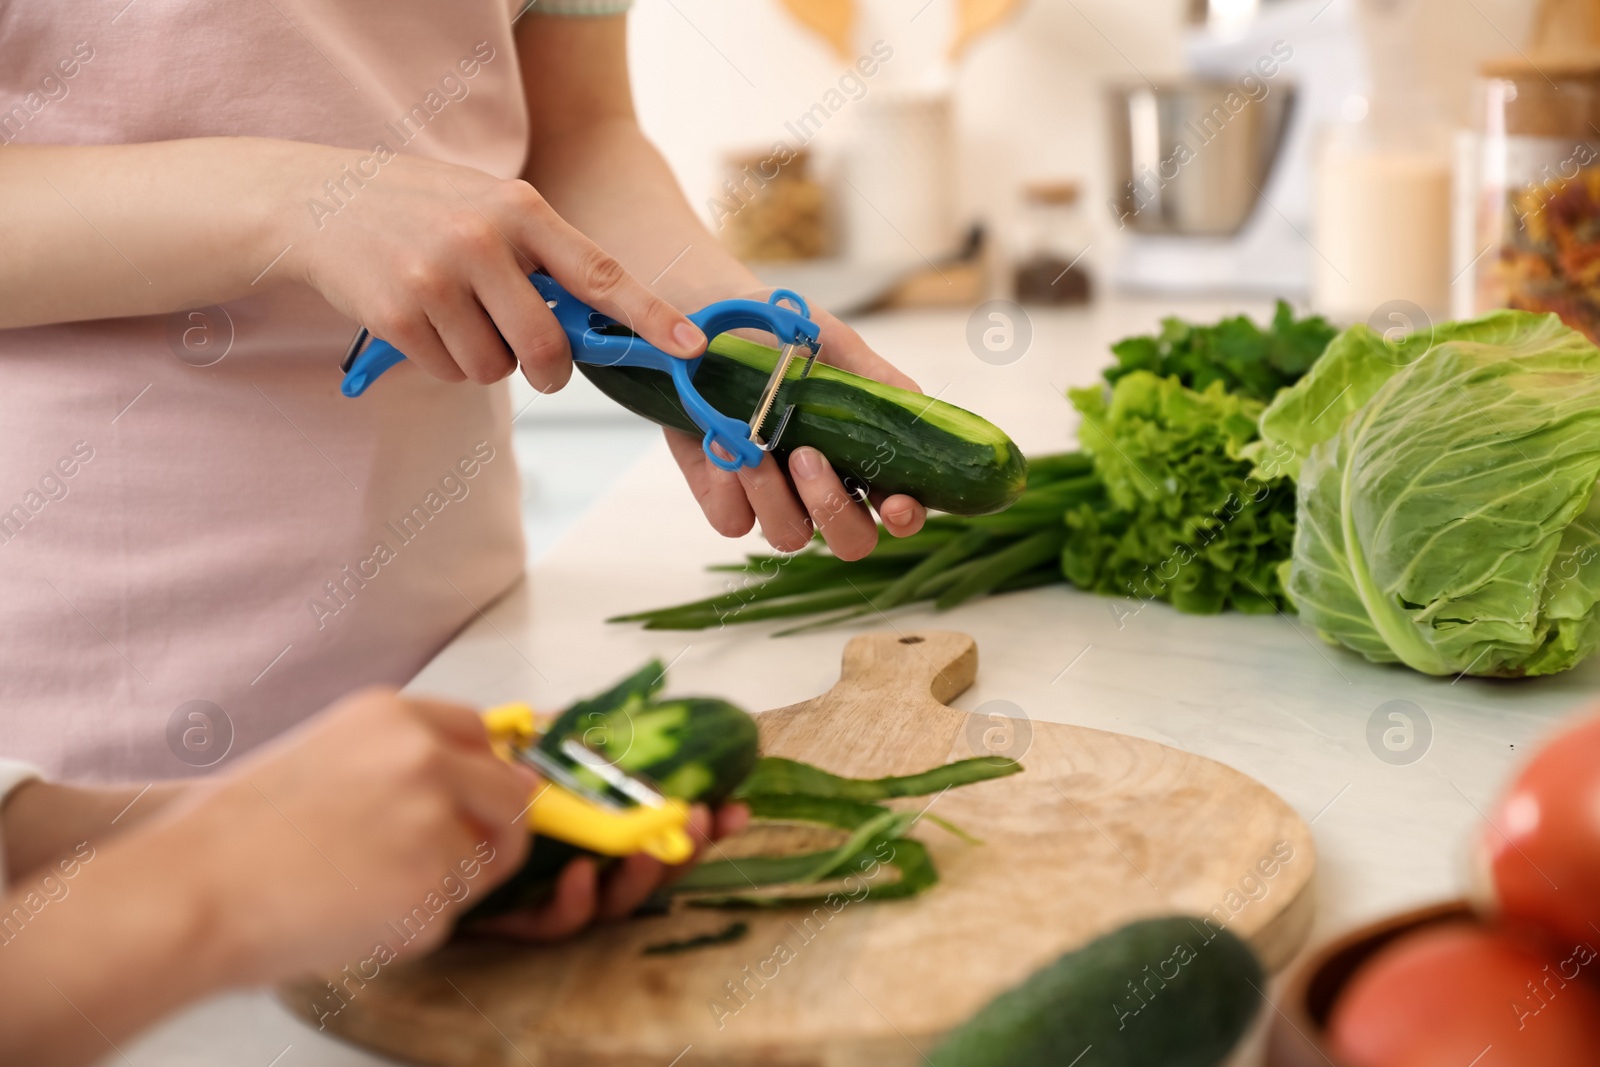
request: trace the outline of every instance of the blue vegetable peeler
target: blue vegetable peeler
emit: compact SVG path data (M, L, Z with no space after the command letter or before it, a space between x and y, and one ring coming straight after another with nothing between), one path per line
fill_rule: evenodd
M574 360L592 365L644 367L670 374L685 411L704 434L703 449L713 464L728 472L758 465L763 455L775 448L793 412L793 404L784 409L771 433L763 437L761 430L768 420L789 368L803 348L808 354L799 378L808 376L820 352L819 327L811 320L805 299L790 290L778 289L764 302L746 299L717 301L688 316L709 338L736 328L769 330L783 342L781 355L747 423L713 409L692 384L704 356L684 360L653 347L622 324L581 302L546 273L536 272L528 276L567 335ZM407 357L387 342L372 337L364 327L360 329L340 365L345 374L340 391L347 397L359 397L381 374Z

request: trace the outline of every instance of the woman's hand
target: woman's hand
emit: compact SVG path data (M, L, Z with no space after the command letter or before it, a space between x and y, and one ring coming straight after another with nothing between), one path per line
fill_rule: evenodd
M678 307L694 312L710 301L745 294L764 300L770 290L752 291L762 284L705 226L678 187L669 167L637 125L629 85L625 19L527 19L519 23L517 37L533 145L525 173L570 221L636 269ZM850 560L867 555L877 542L876 523L814 449L798 449L788 457L787 471L769 456L757 468L725 473L705 460L698 437L667 431L668 444L711 525L725 536L743 536L758 519L768 542L781 551L799 550L818 530L837 555ZM915 390L915 384L870 350L856 333L825 312L812 311L821 328L824 362L891 384ZM872 500L892 536L907 536L921 527L926 513L908 496ZM742 419L748 412L726 412Z
M549 392L571 376L568 340L525 276L537 266L546 270L578 297L634 328L659 349L688 358L703 350L705 337L681 312L656 296L565 220L528 183L426 158L255 137L210 137L120 145L12 145L0 170L0 230L13 239L0 246L0 328L171 312L180 308L225 302L293 282L314 286L334 307L402 350L426 372L448 381L496 382L520 364L535 387Z
M834 554L849 561L867 556L877 544L877 526L868 508L851 494L822 454L814 448L800 447L789 454L786 471L769 453L757 467L727 473L709 462L698 436L667 429L668 445L711 526L726 537L745 535L758 520L767 542L780 552L800 551L818 530ZM900 388L921 392L916 383L872 350L853 329L825 311L812 308L812 318L820 326L821 361ZM890 535L900 538L918 532L926 518L926 510L910 496L873 494L870 498ZM764 301L769 291L764 290L747 295Z
M387 162L366 167L376 175L350 190L340 210L319 215L314 226L303 218L284 232L287 270L316 289L337 308L395 346L429 374L446 381L496 382L520 366L531 384L544 393L560 389L571 376L571 350L564 332L526 277L536 266L546 271L575 296L636 331L656 348L689 359L703 351L707 338L686 316L635 279L612 257L568 223L525 181L500 179L474 169L411 156L395 156ZM309 145L290 173L279 179L289 187L305 186L300 195L316 195L321 174L343 181L341 169L358 162L357 153Z
M181 307L227 302L285 282L310 285L340 311L401 350L425 372L446 381L496 382L518 367L541 392L561 388L573 372L567 338L525 275L542 267L577 297L631 327L657 348L686 359L704 351L705 335L682 313L759 283L707 233L683 200L664 164L633 124L613 118L578 122L582 137L545 130L547 140L529 172L561 207L562 215L527 181L500 179L478 170L404 154L379 161L373 152L264 138L220 137L123 145L10 147L0 175L0 231L18 234L17 249L0 248L0 328L171 312ZM712 525L725 535L743 535L759 519L770 542L781 550L800 549L817 529L842 558L859 558L875 545L876 525L812 449L798 449L783 472L773 460L735 475L712 468L685 434L668 439ZM896 385L916 387L832 316L816 311L828 362ZM567 27L546 19L553 58L584 57L576 74L594 75L593 50L554 42L554 31L609 34L610 70L623 70L620 26ZM874 501L890 534L903 537L921 527L923 510L904 496ZM667 299L656 295L566 217L656 280ZM97 219L104 236L81 219ZM123 256L106 254L107 239Z
M402 351L428 373L445 381L497 382L519 366L535 388L548 392L563 387L573 371L566 335L525 277L534 266L542 267L574 295L635 330L655 347L685 359L702 353L707 339L686 315L628 274L618 261L568 223L526 182L501 180L469 168L401 155L387 162L334 213L292 243L286 266L341 310ZM846 560L866 556L876 544L876 523L814 448L790 454L786 473L769 457L758 467L729 474L708 463L694 435L668 432L669 445L714 529L728 536L741 536L759 519L770 543L780 551L798 551L818 529L833 550ZM826 362L913 391L917 385L870 349L854 331L826 312L816 311ZM903 537L919 530L926 513L910 496L873 499L890 534ZM337 173L349 152L309 146L321 169ZM305 163L295 173L304 185Z

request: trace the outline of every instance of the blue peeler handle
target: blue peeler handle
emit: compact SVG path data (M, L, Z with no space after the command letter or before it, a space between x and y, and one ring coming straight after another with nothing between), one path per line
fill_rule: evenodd
M714 465L729 471L758 465L765 451L754 439L751 425L712 408L693 385L693 377L704 357L684 359L662 352L630 331L614 329L622 325L571 295L549 275L537 271L528 276L567 335L574 360L592 365L643 367L669 374L687 414L704 433L703 450ZM780 288L765 301L731 299L713 303L687 316L710 338L733 329L752 328L772 332L784 344L804 345L814 352L819 348L819 331L802 296ZM340 390L347 397L359 397L379 376L407 357L388 342L371 338L364 329L359 332L340 368L346 372Z

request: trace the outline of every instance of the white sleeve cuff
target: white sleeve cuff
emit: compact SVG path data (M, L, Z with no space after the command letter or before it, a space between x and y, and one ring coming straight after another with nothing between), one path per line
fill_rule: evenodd
M39 779L44 776L39 769L24 762L0 758L0 806L3 806L10 793L17 787L26 782Z
M24 783L42 778L42 772L32 765L19 761L0 759L0 809L3 807L11 792ZM4 889L7 880L4 862L5 855L3 833L0 833L0 890ZM1 831L4 823L0 823Z

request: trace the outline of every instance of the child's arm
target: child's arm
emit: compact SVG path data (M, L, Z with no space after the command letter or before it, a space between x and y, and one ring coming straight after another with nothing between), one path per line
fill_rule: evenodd
M539 782L531 773L492 754L479 715L466 708L372 691L351 697L218 777L139 790L91 790L30 782L16 790L2 812L14 879L0 903L0 1063L77 1064L105 1057L115 1044L193 999L212 992L370 960L380 944L397 958L425 952L445 939L458 917L521 865L529 845L522 818ZM514 936L544 939L568 935L593 921L623 918L678 869L635 855L602 881L588 858L569 863L549 904L498 919L489 929ZM749 817L741 805L729 805L712 817L701 807L694 810L692 832L699 841L737 831ZM436 917L419 929L414 919L420 906Z
M561 214L677 306L693 310L720 298L767 295L758 279L707 230L688 203L664 160L644 135L635 118L627 68L625 19L540 16L536 7L517 23L518 53L532 129L532 146L525 175ZM742 536L758 520L769 542L781 552L802 549L818 528L834 553L849 560L869 554L876 542L876 526L866 508L856 506L836 474L813 449L796 449L785 472L770 456L758 468L731 474L716 470L704 456L697 436L667 431L672 451L712 526L726 536ZM856 332L821 309L811 310L820 325L824 361L890 384L915 390L916 384L869 348ZM926 512L912 497L901 495L875 501L886 530L898 537L917 532Z
M83 842L99 843L114 833L126 832L148 819L181 793L185 783L178 781L156 782L145 786L77 787L34 779L15 788L0 809L0 842L4 843L3 871L8 882L21 882L60 856L66 855Z
M85 843L18 882L0 900L0 995L7 1007L0 1015L0 1062L35 1064L84 1064L106 1058L131 1035L190 1001L233 983L243 952L228 924L222 922L193 845L181 826L158 833L132 833L114 845Z
M368 959L382 942L399 957L426 950L443 940L458 915L519 866L528 846L520 815L537 783L530 772L494 757L477 715L469 709L372 692L350 698L302 730L254 755L225 776L193 783L142 824L109 839L87 841L34 869L0 899L0 1063L75 1064L97 1059L159 1017L204 994ZM82 823L45 812L51 789L5 813L7 830L42 848L46 840L63 841L106 816L101 797L84 807ZM431 923L402 943L387 924L437 901L449 902Z

